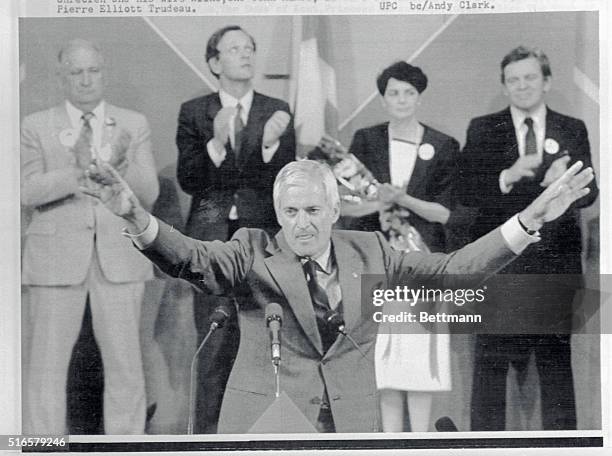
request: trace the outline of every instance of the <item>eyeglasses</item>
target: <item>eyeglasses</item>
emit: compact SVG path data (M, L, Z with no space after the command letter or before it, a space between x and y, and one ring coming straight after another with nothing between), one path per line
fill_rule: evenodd
M255 49L252 45L248 45L246 46L233 46L223 51L219 50L219 53L226 53L233 56L238 55L244 53L248 55L249 56L253 55L255 53Z

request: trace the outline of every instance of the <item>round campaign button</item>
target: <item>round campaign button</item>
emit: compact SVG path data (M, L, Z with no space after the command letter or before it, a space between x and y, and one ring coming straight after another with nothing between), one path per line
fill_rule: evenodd
M77 141L78 135L77 131L74 129L63 129L59 134L59 140L62 145L68 147L73 147Z
M112 155L112 148L110 144L105 144L104 146L100 147L98 155L99 159L103 161L109 161Z
M553 155L559 152L559 146L558 142L551 138L547 138L544 143L544 149L546 153Z
M435 153L434 147L430 144L428 143L424 143L419 146L418 151L418 156L423 160L430 160L434 157Z
M107 127L114 127L116 124L116 122L114 118L112 117L107 117L104 122L104 125Z

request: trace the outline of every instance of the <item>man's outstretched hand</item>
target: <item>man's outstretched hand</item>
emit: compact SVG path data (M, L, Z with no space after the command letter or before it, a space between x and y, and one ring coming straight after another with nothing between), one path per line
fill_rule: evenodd
M110 164L99 161L93 161L85 172L87 179L87 186L79 187L82 192L97 199L110 211L116 215L123 218L132 225L132 229L136 232L141 232L145 230L149 222L149 218L148 214L141 205L138 199L121 176Z
M552 221L561 216L568 208L572 203L588 194L590 190L588 186L594 177L593 169L589 167L581 171L583 163L578 161L568 169L563 175L553 182L525 209L519 215L519 219L528 229L539 230L544 223Z

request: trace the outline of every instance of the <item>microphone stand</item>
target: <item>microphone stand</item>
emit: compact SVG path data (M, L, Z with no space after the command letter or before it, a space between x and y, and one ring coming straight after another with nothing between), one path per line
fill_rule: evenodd
M208 332L196 351L192 359L190 371L190 383L188 427L187 432L189 435L193 434L195 407L194 400L195 402L196 376L196 367L199 363L199 354L214 331L219 328L219 323L215 322L212 322Z
M280 395L280 379L279 364L281 363L273 363L274 365L275 379L275 396L277 399Z
M363 357L371 361L361 349L354 339L343 329L338 328L338 332L347 338Z
M364 358L368 359L368 361L372 362L361 349L354 339L348 333L345 328L345 324L344 320L340 314L333 310L331 310L326 313L325 319L328 325L332 326L336 331L348 339L351 343Z
M276 303L271 303L267 305L265 310L266 324L269 329L271 338L271 360L273 365L275 378L275 396L277 399L280 395L280 368L281 356L280 333L282 322L282 309L280 305Z

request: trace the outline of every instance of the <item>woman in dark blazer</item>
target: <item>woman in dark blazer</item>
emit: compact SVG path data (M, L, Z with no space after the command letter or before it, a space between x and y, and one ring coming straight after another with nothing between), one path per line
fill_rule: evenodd
M419 122L417 116L421 93L427 88L427 78L421 69L404 62L397 62L384 70L377 79L377 84L389 121L356 131L349 151L360 159L381 184L378 189L379 200L360 204L343 204L343 215L355 217L353 227L366 231L381 230L381 222L391 210L402 209L410 213L408 220L419 232L431 251L446 251L445 226L450 217L452 184L456 176L456 160L460 145L455 139ZM403 402L407 401L412 431L428 431L432 391L450 390L449 334L392 334L381 326L376 346L377 384L380 393L383 430L391 432L402 432L404 419Z

